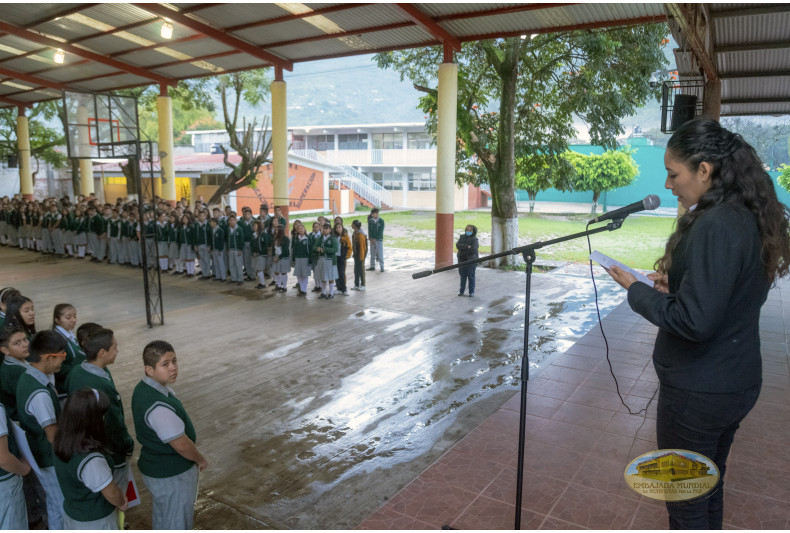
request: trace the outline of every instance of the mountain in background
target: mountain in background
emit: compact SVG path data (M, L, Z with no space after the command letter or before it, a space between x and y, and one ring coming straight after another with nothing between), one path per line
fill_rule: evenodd
M293 72L284 72L284 79L287 84L288 126L299 126L361 124L411 122L424 122L424 113L417 108L419 98L424 94L416 90L409 80L401 81L398 73L392 70L379 69L373 60L373 54L295 64ZM627 135L637 123L644 130L660 128L660 102L653 101L638 110L635 116L622 119ZM239 113L249 119L270 114L270 103L266 102L257 109L243 103ZM675 68L674 56L671 49L677 45L671 40L663 49L670 64L667 68ZM574 124L579 132L579 139L587 139L586 126L579 120ZM217 119L221 118L221 103L217 98Z

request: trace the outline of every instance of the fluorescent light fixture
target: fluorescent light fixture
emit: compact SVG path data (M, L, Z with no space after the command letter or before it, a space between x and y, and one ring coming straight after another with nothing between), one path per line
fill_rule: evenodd
M63 64L65 60L65 54L63 50L61 49L57 49L54 54L53 59L55 63L59 64Z
M166 21L164 21L161 28L161 37L165 39L171 39L173 35L173 25Z

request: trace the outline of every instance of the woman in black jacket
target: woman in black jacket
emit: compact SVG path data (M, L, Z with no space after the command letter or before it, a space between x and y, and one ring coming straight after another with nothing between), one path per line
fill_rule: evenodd
M656 272L647 276L656 283L654 288L635 280L634 276L613 266L609 274L628 291L629 306L659 328L653 352L653 362L660 383L656 423L658 448L691 450L712 459L720 471L719 486L696 500L667 503L670 529L722 529L724 480L727 458L736 430L758 399L762 381L759 327L760 310L773 282L790 271L790 240L787 208L779 202L772 182L753 148L739 136L723 128L713 119L696 119L683 124L670 139L665 156L667 179L665 185L688 211L678 219L675 232L669 237L664 254L656 263Z
M477 228L473 225L467 225L465 229L465 233L461 235L456 244L458 263L478 258L478 251L479 245L477 237ZM469 297L473 297L475 289L475 274L476 264L467 265L459 267L460 281L460 290L458 296L463 296L465 291L467 279L469 283Z

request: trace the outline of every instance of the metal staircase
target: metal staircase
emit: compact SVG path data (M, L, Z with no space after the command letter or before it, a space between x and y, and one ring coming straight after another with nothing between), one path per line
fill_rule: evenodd
M333 168L330 172L331 179L337 180L342 185L352 190L360 197L377 207L389 207L392 205L391 192L378 184L366 175L349 165L335 163L331 162L312 149L291 149L290 153L302 157L316 161Z

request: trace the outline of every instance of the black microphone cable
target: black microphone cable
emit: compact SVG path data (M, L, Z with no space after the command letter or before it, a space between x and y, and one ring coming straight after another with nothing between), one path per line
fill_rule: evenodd
M642 423L637 430L637 433L645 423L647 415L647 411L654 399L658 391L657 387L650 399L644 408L635 412L627 405L620 391L619 383L613 372L612 363L610 359L610 351L608 342L604 330L599 305L599 300L593 267L593 262L590 258L589 262L591 277L594 289L596 310L598 318L600 330L605 344L606 352L606 358L610 372L615 384L617 394L623 406L625 406L629 414L634 415L644 414ZM588 249L588 254L592 253L591 243L589 234L587 235ZM591 222L588 222L585 229L588 230Z

